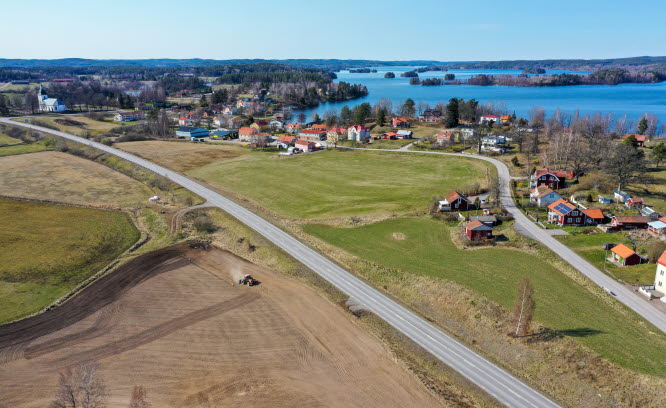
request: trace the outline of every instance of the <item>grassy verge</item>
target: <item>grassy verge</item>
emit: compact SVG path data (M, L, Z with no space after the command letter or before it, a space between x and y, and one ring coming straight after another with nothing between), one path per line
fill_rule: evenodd
M0 246L2 250L0 254L0 324L34 313L51 303L108 264L138 240L140 234L126 213L93 209L0 199Z
M15 155L38 152L49 150L51 149L42 143L31 143L29 144L18 144L0 147L0 157L10 156Z

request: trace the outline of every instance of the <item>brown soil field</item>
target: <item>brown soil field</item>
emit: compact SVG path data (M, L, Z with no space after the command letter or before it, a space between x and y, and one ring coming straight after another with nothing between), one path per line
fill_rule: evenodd
M385 345L358 326L350 315L307 286L218 249L200 250L181 244L136 258L92 285L63 306L25 320L0 327L0 407L44 407L53 399L58 371L81 363L96 361L101 365L99 373L109 392L108 407L127 407L133 386L145 385L153 407L278 407L428 407L444 404L391 356ZM237 277L249 272L262 282L258 287L237 285Z
M221 144L217 145L180 142L154 141L140 141L138 142L127 142L115 144L115 147L140 156L179 172L183 172L206 165L219 160L228 160L238 158L249 152L241 146L227 145Z
M65 153L49 151L36 153L8 156L0 158L0 195L87 205L99 205L127 207L145 203L154 194L145 185L103 165Z

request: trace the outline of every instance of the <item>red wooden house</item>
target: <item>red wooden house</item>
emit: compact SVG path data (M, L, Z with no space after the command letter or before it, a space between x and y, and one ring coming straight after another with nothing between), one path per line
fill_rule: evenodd
M492 231L492 227L485 224L478 220L469 222L465 224L465 233L468 238L472 241L479 241L493 238Z
M532 177L532 181L533 185L532 188L536 188L542 185L547 185L550 189L555 190L566 187L566 179L569 178L569 179L573 178L573 173L569 171L559 170L551 170L545 167L545 169L537 169Z
M584 212L564 199L561 199L548 206L548 220L550 223L554 223L561 226L566 226L585 225L590 223L589 218Z
M642 261L642 257L630 248L623 244L618 244L611 249L612 255L612 259L617 263L622 266L639 265Z
M407 128L410 126L408 121L406 118L402 117L394 117L392 120L392 127L398 127Z
M465 197L458 193L454 191L446 195L444 200L439 202L439 207L440 211L462 211L470 209L470 203Z
M617 229L625 229L623 230L632 229L644 229L648 228L648 224L651 220L647 217L641 216L614 216L611 221L611 225Z
M625 139L631 136L634 136L636 140L638 147L644 147L645 143L646 142L648 137L645 135L638 135L626 134L625 137Z

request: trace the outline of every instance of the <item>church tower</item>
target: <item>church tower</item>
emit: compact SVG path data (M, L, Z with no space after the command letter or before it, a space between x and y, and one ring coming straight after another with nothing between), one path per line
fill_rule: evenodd
M42 86L40 85L38 93L38 101L40 102L48 98L48 96L44 91Z

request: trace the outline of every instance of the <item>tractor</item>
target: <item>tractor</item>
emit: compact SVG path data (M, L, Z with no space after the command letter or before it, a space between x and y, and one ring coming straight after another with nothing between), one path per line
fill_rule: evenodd
M258 283L251 275L247 274L242 277L244 278L239 279L238 283L244 285L253 286L257 284Z

